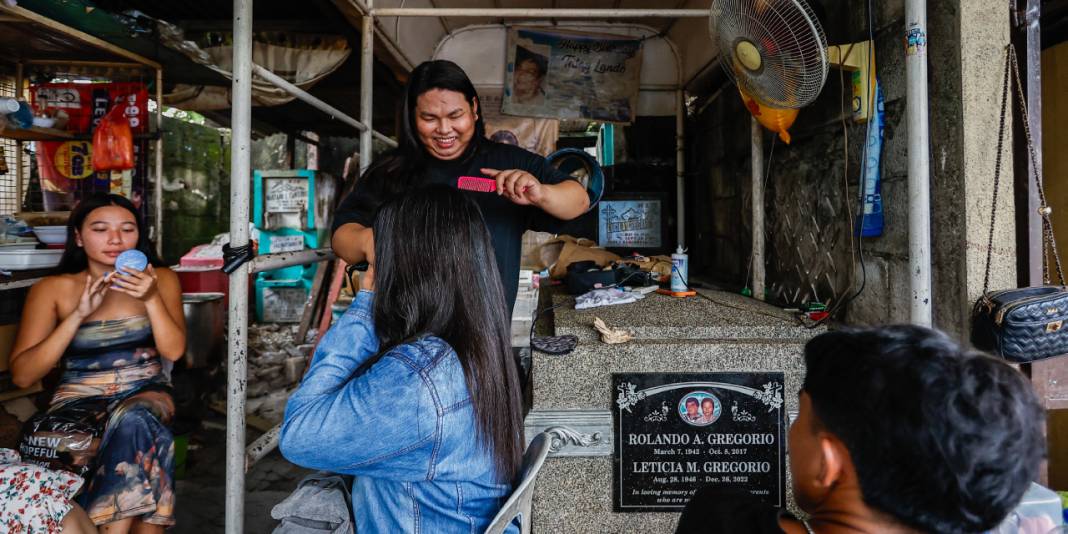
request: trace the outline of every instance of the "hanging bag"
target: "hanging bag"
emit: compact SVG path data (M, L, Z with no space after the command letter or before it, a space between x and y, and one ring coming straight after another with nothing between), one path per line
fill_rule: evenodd
M92 160L94 171L119 171L134 168L134 161L132 132L129 120L125 114L125 98L120 98L117 103L105 117L101 119L94 131Z
M1007 47L994 181L992 211L984 280L983 293L973 308L971 341L977 348L993 353L1013 362L1026 363L1068 353L1068 287L1050 284L1049 259L1052 258L1061 284L1066 283L1054 236L1050 218L1051 210L1047 203L1027 119L1028 115L1014 49L1011 44ZM1043 282L1044 286L988 291L1001 168L1002 150L1005 138L1006 118L1010 96L1010 77L1018 99L1031 167L1040 200L1039 214L1043 225Z

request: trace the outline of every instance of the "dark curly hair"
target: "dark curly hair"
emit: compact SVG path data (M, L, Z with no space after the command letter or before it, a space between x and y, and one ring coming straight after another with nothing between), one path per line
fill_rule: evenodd
M803 387L812 400L817 423L843 441L854 463L865 503L895 518L898 522L928 532L949 533L986 531L996 527L1018 503L1037 473L1046 450L1042 429L1044 413L1025 376L1002 361L963 348L942 333L916 326L903 325L829 332L812 339L805 347L806 376Z

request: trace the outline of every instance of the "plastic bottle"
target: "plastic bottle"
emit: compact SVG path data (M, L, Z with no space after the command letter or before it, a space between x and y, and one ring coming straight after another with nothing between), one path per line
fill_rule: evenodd
M670 281L670 288L672 292L680 293L688 290L688 256L681 244L679 245L675 253L671 255L672 263L672 271Z
M7 115L8 124L16 128L24 129L32 127L33 123L33 113L28 103L21 101L14 101L17 106L17 110L9 111L12 106L9 102L3 102L3 110Z

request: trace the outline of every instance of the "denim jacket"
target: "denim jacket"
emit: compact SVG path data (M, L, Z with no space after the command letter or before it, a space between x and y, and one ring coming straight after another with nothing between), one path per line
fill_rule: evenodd
M359 367L378 352L379 345L372 318L373 293L361 290L348 310L325 335L300 386L288 400L278 447L287 460L307 468L357 475L351 495L357 533L482 533L510 494L511 485L498 483L492 457L476 439L476 422L462 368L454 350L440 338L429 336L394 348L366 370Z

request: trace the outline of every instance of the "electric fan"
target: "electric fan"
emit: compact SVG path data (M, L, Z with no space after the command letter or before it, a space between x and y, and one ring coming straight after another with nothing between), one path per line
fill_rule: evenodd
M774 108L801 108L813 102L819 94L826 79L829 66L826 37L819 22L810 7L802 0L714 0L711 10L710 30L721 51L721 64L729 77L745 92L761 103Z

